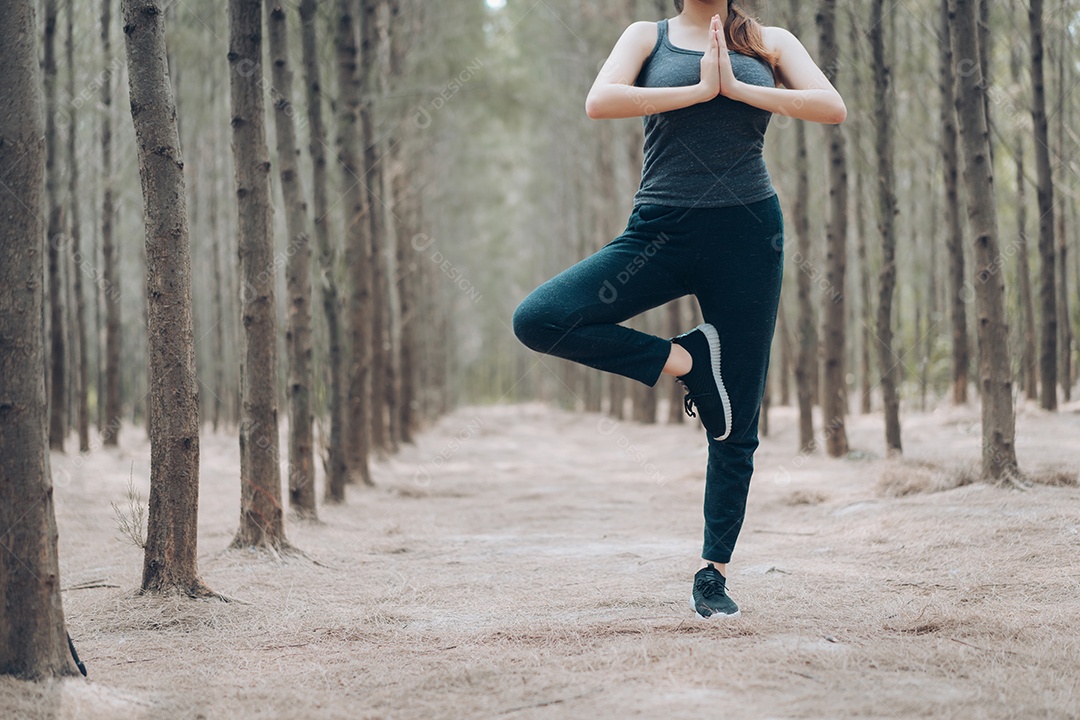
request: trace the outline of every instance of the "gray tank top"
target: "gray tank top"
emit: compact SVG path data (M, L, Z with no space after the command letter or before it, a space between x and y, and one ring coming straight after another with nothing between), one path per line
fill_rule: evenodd
M771 116L770 112L719 95L710 101L675 110L644 117L644 156L640 186L634 197L634 204L651 204L681 207L719 207L751 203L775 194L763 156L764 136ZM703 52L676 47L668 40L667 23L666 19L657 22L657 42L635 81L637 87L665 87L694 85L700 81L700 62ZM734 72L739 81L773 88L774 76L768 62L728 50Z

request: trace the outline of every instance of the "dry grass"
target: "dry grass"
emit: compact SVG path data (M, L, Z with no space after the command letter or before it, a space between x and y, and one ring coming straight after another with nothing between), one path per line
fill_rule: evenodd
M1070 484L1035 484L1027 493L963 480L951 463L977 458L977 440L938 416L912 416L905 426L907 452L934 449L905 462L797 457L794 414L778 407L757 459L746 524L729 571L729 589L744 611L735 622L711 623L694 618L687 601L699 547L704 454L695 428L620 424L614 433L597 433L595 417L534 406L467 409L447 418L395 458L375 466L376 489L350 487L347 506L320 508L322 523L291 523L289 538L307 557L225 550L236 524L236 439L224 435L204 437L199 562L207 584L240 603L137 595L141 552L115 537L108 505L124 498L131 454L137 479L149 465L146 447L126 433L127 451L97 451L57 494L65 611L90 679L35 685L0 679L0 718L144 718L683 718L724 717L852 718L1080 718L1080 629L1075 556L1080 550L1079 489ZM1064 413L1058 417L1033 417L1019 441L1022 461L1057 462L1063 475L1077 462L1061 452L1060 436L1078 437L1078 417ZM426 486L416 486L416 470L441 454L475 416L486 430L459 444ZM880 444L879 417L852 418L852 445L873 450ZM645 464L661 467L664 483Z
M940 492L968 485L978 481L978 467L971 463L964 464L957 467L943 467L935 463L923 461L890 460L882 471L877 486L878 494L887 497L902 497L910 494Z

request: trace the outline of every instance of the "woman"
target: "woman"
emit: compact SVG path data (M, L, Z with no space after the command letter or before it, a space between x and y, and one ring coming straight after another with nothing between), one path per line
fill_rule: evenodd
M527 347L656 386L661 373L673 376L686 387L685 410L705 425L709 446L704 503L703 567L695 574L691 602L699 617L735 617L740 609L726 592L726 569L742 524L758 439L757 429L781 287L784 219L762 155L764 134L772 113L823 123L841 123L846 117L845 103L794 35L778 27L763 27L730 0L674 0L678 16L666 21L632 23L622 34L587 95L586 110L591 119L643 116L645 139L641 181L626 230L605 247L536 288L514 311L514 332ZM617 324L688 293L696 296L705 323L668 340Z

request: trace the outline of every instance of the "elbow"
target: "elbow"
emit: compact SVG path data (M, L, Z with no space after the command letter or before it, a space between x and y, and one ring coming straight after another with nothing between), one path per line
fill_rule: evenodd
M829 124L839 124L843 123L847 116L847 111L846 106L842 99L838 97L835 105L832 109L826 121Z
M591 119L602 119L606 117L603 111L603 103L594 94L590 93L586 100L585 109L587 116Z

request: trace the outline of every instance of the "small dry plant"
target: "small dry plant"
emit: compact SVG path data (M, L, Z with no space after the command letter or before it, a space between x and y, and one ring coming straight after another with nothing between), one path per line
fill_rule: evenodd
M146 543L145 528L146 514L146 506L141 496L133 486L133 463L132 466L126 496L126 507L119 506L115 503L111 503L121 540L126 541L141 549L145 549Z

